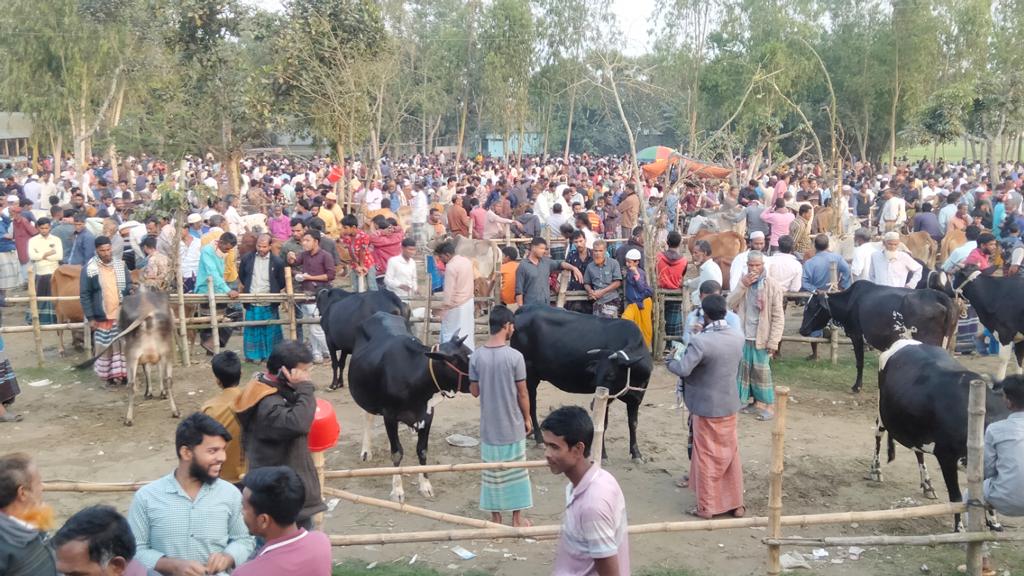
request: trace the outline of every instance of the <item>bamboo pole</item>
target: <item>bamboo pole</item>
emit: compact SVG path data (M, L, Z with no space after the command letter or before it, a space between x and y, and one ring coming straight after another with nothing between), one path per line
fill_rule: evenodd
M286 294L288 298L287 302L290 310L288 325L289 335L289 339L293 340L297 340L296 309L296 305L294 295L293 281L292 274L292 270L290 266L286 266L284 271L285 279L285 284Z
M220 353L220 341L218 321L218 315L215 297L213 280L213 276L207 276L207 294L210 311L210 323L212 334L214 355Z
M321 490L320 498L324 501L324 496L330 489L325 486L325 479L324 475L325 467L325 455L323 451L312 452L312 459L316 470L319 483ZM322 529L324 520L324 512L319 512L313 516L313 523L318 530Z
M50 492L69 492L92 493L102 493L133 492L150 483L150 481L111 483L101 483L66 481L43 482L43 490Z
M876 536L829 537L815 538L802 538L796 537L773 539L767 538L763 540L765 544L803 547L894 546L934 546L952 544L964 544L981 543L991 541L1001 542L1008 541L1024 541L1024 533L996 532L963 532L939 534L903 536L884 535Z
M559 286L555 306L560 308L564 308L567 294L567 289L569 282L570 273L567 271L562 271L559 276Z
M601 386L596 388L594 399L593 418L594 433L591 450L592 460L595 465L600 468L602 464L603 451L604 447L605 426L609 396L609 388Z
M44 364L43 348L42 341L42 334L40 328L40 322L38 306L36 286L36 276L34 266L28 269L27 276L28 285L27 288L30 301L29 306L31 322L31 327L34 339L37 362L37 367L42 368Z
M781 341L786 342L811 343L830 343L832 339L821 337L807 337L795 335L784 335L781 339Z
M787 411L789 387L776 387L776 405L774 427L772 433L769 498L769 522L768 537L777 539L781 536L782 514L782 485L784 461L785 424ZM768 545L768 568L767 572L769 576L777 576L781 573L780 550L779 545Z
M983 533L985 529L983 484L984 476L984 436L987 387L985 382L979 379L970 381L969 404L968 413L969 417L967 445L967 457L968 503L967 528L970 533ZM966 553L967 575L972 576L981 576L983 560L983 540L968 542Z
M356 494L348 491L324 486L323 491L327 495L340 498L356 504L369 505L428 518L439 521L479 528L511 528L498 523L446 513L431 510L410 505Z
M178 304L179 338L182 344L181 349L181 355L182 365L186 367L190 366L190 347L188 339L184 287L184 282L183 273L179 262L176 273L176 279L178 291ZM179 244L181 231L177 231L179 238Z
M838 331L833 327L829 334L830 357L831 364L834 366L838 364ZM837 263L833 262L830 269L830 292L838 291L839 286L839 281Z
M535 460L531 461L501 462L488 463L480 462L476 463L427 465L349 469L339 470L329 470L325 472L325 478L330 479L378 477L387 477L399 474L477 472L485 470L504 470L524 468L537 468L549 466L545 460Z
M431 346L430 341L431 332L430 328L431 310L431 302L433 290L432 283L432 278L429 272L429 268L427 262L428 256L424 256L424 265L426 289L426 301L424 310L423 333L422 341L424 345Z

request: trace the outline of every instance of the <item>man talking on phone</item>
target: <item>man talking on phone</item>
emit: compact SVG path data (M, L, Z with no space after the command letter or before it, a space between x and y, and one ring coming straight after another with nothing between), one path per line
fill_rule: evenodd
M305 500L297 521L299 527L310 529L314 515L327 509L321 498L321 489L318 477L307 443L308 432L312 424L316 409L314 386L309 373L313 360L312 353L300 341L284 340L275 345L266 364L267 371L256 375L244 388L233 407L242 426L242 444L249 470L267 466L289 466L298 474L305 488Z

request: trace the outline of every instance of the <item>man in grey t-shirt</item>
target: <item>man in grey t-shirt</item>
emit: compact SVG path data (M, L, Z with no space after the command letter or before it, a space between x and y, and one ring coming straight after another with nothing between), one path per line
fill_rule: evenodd
M485 345L476 348L470 359L469 375L472 395L481 399L480 428L482 461L487 462L501 462L522 461L526 459L526 436L531 432L530 405L527 391L525 362L522 354L508 345L514 329L514 316L506 306L496 306L491 311L489 320L490 336ZM502 511L512 511L512 526L529 526L521 511L532 507L532 491L527 469L515 469L482 471L480 509L491 513L493 523L502 523Z
M550 305L550 291L548 280L551 273L560 270L569 270L576 281L582 283L583 279L582 272L576 267L561 260L552 260L546 257L548 248L546 240L540 237L535 237L531 242L528 256L521 260L516 272L515 281L515 291L516 303L520 305L539 304Z
M618 318L621 299L619 289L622 284L622 273L618 262L607 257L605 240L595 240L593 251L593 261L588 265L584 275L584 285L590 299L594 300L593 315L611 318Z

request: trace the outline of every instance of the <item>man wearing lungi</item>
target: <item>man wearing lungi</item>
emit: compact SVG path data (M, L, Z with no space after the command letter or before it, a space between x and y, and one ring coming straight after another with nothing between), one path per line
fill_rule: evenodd
M455 244L451 241L446 241L435 248L435 255L445 266L441 306L431 310L441 316L440 341L448 341L456 334L466 337L464 344L471 349L475 349L474 333L475 329L474 316L474 281L473 264L468 258L455 254Z
M7 208L3 208L0 218L0 292L15 288L20 285L20 264L14 239L14 223ZM18 196L11 196L6 199L5 203L10 204L17 204Z
M698 503L689 513L707 519L719 514L730 513L737 517L744 516L742 467L738 449L737 413L742 405L732 388L744 350L744 334L729 325L725 319L727 310L725 298L717 294L706 296L702 301L704 330L693 335L682 357L669 359L668 370L686 380L685 400L693 430L693 449L688 483L694 490ZM686 486L688 480L684 479L682 485Z
M256 250L241 258L239 273L242 293L260 294L265 293L280 293L285 287L284 261L271 252L271 237L267 234L261 234L257 240ZM243 334L245 361L261 363L268 359L273 348L283 338L280 324L266 326L246 326ZM267 304L247 304L245 306L245 321L279 320L279 303Z
M98 377L111 385L123 384L126 377L126 366L121 346L122 342L111 343L120 331L117 321L122 300L129 294L131 285L123 262L119 259L114 258L111 240L105 236L99 236L94 240L95 256L88 261L82 272L80 280L80 301L85 316L91 327L96 350L107 349L94 363L94 370Z
M728 307L737 313L742 323L745 341L737 381L740 400L745 403L752 399L751 403L743 408L741 412L757 415L758 420L764 421L773 419L774 390L769 362L770 357L777 352L784 329L783 291L773 279L765 274L763 252L750 251L747 264L748 273L743 276L737 289L729 296Z
M532 431L524 356L508 344L514 330L514 315L506 306L495 306L490 312L489 327L490 336L485 345L476 349L470 358L469 375L472 395L480 399L481 454L483 462L510 462L526 460L526 437ZM502 512L512 511L512 525L516 527L532 525L521 513L532 506L532 492L528 471L523 468L502 470L484 470L481 477L480 509L491 513L491 522L502 524Z

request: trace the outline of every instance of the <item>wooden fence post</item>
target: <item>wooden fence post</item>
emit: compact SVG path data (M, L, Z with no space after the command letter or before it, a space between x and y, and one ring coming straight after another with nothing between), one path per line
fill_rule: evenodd
M833 326L830 331L829 339L830 355L831 364L834 366L838 364L839 336L837 327ZM830 279L829 292L834 292L839 290L839 281L837 263L832 263L830 271Z
M768 515L769 524L768 529L768 538L777 539L781 537L782 500L782 478L784 466L784 452L785 426L789 391L789 387L776 387L776 406L774 426L772 434ZM777 576L781 573L780 552L780 546L769 544L768 549L768 568L767 575L772 576Z
M179 334L181 343L182 361L184 367L190 366L190 348L188 340L186 310L184 295L183 273L179 262L176 276L178 292L178 310Z
M607 406L609 399L609 389L606 387L597 387L595 392L593 412L592 416L594 431L591 453L593 464L600 468L602 464Z
M429 271L428 261L429 255L424 256L424 264L426 289L426 297L423 321L423 336L422 341L425 346L431 346L430 341L431 331L430 327L431 319L431 303L433 290L432 283L432 277Z
M44 364L43 348L42 343L42 333L40 327L40 322L38 306L38 300L35 282L36 278L34 267L29 267L27 274L29 303L30 315L37 359L37 367L42 368Z
M289 322L288 327L290 340L297 340L296 305L294 295L292 272L291 266L285 266L285 284L286 294L288 298L289 312Z
M216 295L214 291L213 276L207 276L207 293L208 303L210 310L210 329L212 333L214 355L220 353L219 322L218 313L216 305Z
M657 359L660 352L663 353L666 341L666 327L663 318L664 314L656 315L655 311L659 310L663 311L666 301L664 292L660 288L656 287L654 289L655 293L653 301L652 319L653 323L652 352ZM658 320L654 320L657 316Z
M564 308L566 301L566 294L569 282L570 274L568 271L562 271L559 276L559 285L555 307Z
M985 531L985 512L983 506L971 504L983 502L984 433L985 423L987 386L984 381L977 379L970 381L968 437L967 445L968 515L968 533L981 532ZM972 576L981 576L983 559L984 542L969 542L966 553L967 575Z
M322 450L311 454L318 478L321 489L321 501L324 500L325 474L325 454ZM322 530L325 515L322 511L314 515L313 520L315 526L318 530Z

